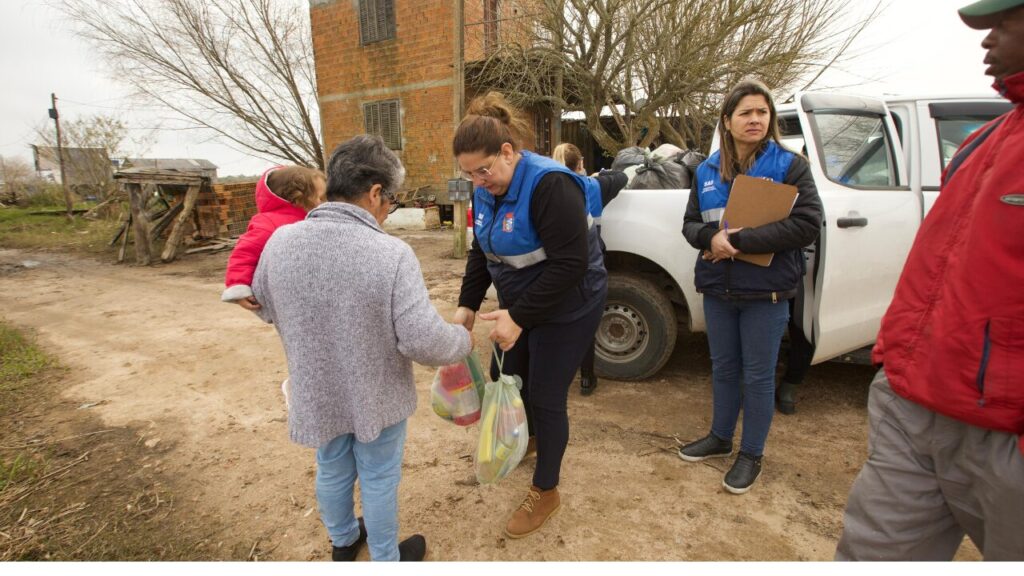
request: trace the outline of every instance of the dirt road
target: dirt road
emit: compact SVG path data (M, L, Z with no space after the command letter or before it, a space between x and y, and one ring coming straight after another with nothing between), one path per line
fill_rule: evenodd
M709 363L702 337L683 337L669 365L656 379L643 382L602 382L595 395L581 398L575 386L570 396L571 436L562 474L563 509L540 533L519 541L506 540L501 528L530 483L533 462L527 461L497 486L475 486L471 459L476 432L443 422L431 412L428 395L433 369L416 366L419 406L410 423L400 501L402 532L426 534L431 560L824 560L832 558L848 489L866 454L865 400L872 371L868 367L828 364L812 368L795 417L777 416L768 443L762 480L749 495L732 496L720 487L728 461L688 465L675 456L676 438L686 441L706 433L710 423ZM315 510L313 452L287 440L286 415L279 387L287 369L276 333L243 310L218 301L225 254L190 258L175 264L143 269L55 255L0 251L0 316L15 325L37 330L42 344L71 368L61 388L65 398L85 405L108 426L130 426L154 455L150 461L168 480L179 514L229 527L226 537L238 543L257 542L265 560L327 560L328 542ZM445 318L454 311L463 264L450 258L449 233L398 233L417 250L434 303ZM246 557L243 552L199 553L199 557ZM476 340L484 343L487 327L481 321Z

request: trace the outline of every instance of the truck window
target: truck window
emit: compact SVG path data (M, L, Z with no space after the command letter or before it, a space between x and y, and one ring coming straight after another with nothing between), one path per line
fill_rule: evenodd
M944 170L966 137L993 118L936 118L936 123L938 134L939 153L941 161L941 168Z
M941 169L945 169L951 159L966 137L989 121L1011 110L1014 105L1006 100L988 99L969 99L965 100L929 102L928 106L929 114L935 121L936 125Z
M806 148L805 139L803 135L798 117L794 114L784 114L779 116L779 124L781 140L783 147L791 151L802 155L806 157L807 153Z
M831 180L844 185L857 188L891 187L898 185L895 166L892 155L892 145L882 117L868 114L860 115L845 113L818 112L814 114L824 171Z

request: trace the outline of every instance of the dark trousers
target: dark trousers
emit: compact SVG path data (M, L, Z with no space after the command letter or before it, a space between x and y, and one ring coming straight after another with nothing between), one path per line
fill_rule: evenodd
M595 343L592 341L590 346L586 350L585 354L580 366L581 377L589 377L593 378L595 375Z
M504 373L519 375L523 380L522 397L525 405L530 435L535 436L537 444L537 463L532 483L539 489L548 490L558 486L561 463L569 439L569 425L567 411L568 391L586 351L593 348L593 339L603 313L603 306L596 306L590 313L572 322L542 324L523 332L513 348L504 354ZM498 377L497 358L491 358L491 379Z
M802 384L814 356L815 348L804 336L803 327L798 324L799 315L794 313L795 299L791 299L789 303L790 317L788 325L789 343L789 348L787 352L787 360L784 374L782 376L781 381L793 384Z

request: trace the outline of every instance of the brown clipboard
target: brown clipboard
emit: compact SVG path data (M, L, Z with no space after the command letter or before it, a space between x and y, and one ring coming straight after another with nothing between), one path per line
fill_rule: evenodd
M729 228L750 228L760 226L785 219L791 212L799 193L796 186L774 182L770 180L742 175L737 175L734 180L727 203L719 227L724 227L727 223ZM754 254L741 253L734 258L766 268L771 263L774 253Z

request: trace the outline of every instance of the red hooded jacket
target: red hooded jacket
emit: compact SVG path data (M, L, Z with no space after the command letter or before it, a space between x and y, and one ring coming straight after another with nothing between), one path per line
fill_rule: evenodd
M256 186L255 193L257 212L251 219L245 233L241 235L228 260L225 278L226 288L222 295L222 301L235 301L252 295L251 284L260 256L267 242L275 230L281 226L303 220L308 212L305 208L290 203L276 195L267 184L267 176L279 166L268 170L262 175Z
M918 232L880 330L872 356L876 364L883 364L892 389L899 395L936 412L977 427L1020 435L1019 449L1024 453L1024 73L1018 73L996 83L996 89L1015 104L988 137L967 157L948 181ZM968 137L963 146L969 146L988 125Z

